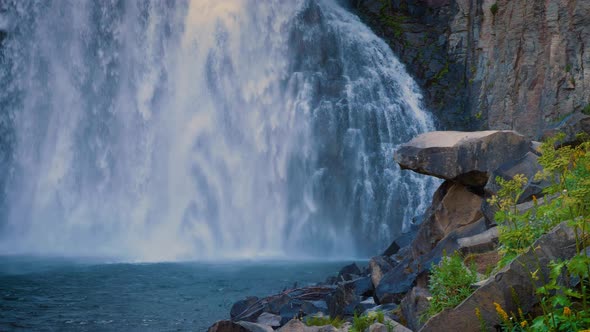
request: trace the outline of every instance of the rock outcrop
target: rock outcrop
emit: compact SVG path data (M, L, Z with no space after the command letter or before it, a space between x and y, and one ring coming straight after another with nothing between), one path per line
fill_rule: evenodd
M541 138L545 129L552 128L568 115L586 108L590 101L590 41L590 2L575 0L553 0L541 1L519 0L348 0L374 31L384 37L421 86L425 94L427 106L437 115L444 129L509 129L518 131L531 138Z
M481 186L485 185L491 173L507 161L519 159L529 151L531 142L523 136L513 131L452 132L437 131L423 134L402 145L395 153L394 158L403 169L410 169L419 173L435 176L447 180L451 180L469 186Z

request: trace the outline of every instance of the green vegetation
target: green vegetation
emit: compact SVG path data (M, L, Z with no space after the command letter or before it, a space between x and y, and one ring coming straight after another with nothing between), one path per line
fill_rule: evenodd
M590 103L586 105L587 106L583 108L582 111L583 114L590 115Z
M571 64L567 64L565 68L566 73L570 73L572 68Z
M490 8L491 13L495 16L498 13L499 7L497 3L494 3Z
M337 328L341 328L343 325L345 321L343 320L339 317L332 318L329 316L309 316L305 318L304 323L308 326L324 326L329 325L333 326Z
M433 77L433 81L436 82L437 82L445 76L449 71L449 62L446 62L445 66Z
M536 239L555 225L565 221L574 229L576 236L576 246L577 254L570 260L551 262L549 280L540 280L539 269L529 267L531 281L538 286L536 293L542 314L535 317L525 314L521 311L507 313L499 304L495 303L496 311L502 322L502 331L578 331L590 327L589 289L590 283L590 259L587 249L589 236L587 227L590 220L590 143L586 138L580 137L585 142L577 146L566 145L559 148L555 148L565 135L558 135L541 146L542 155L538 160L545 170L535 177L550 180L551 184L545 191L546 196L542 203L533 197L533 208L525 212L519 212L516 205L526 179L522 174L509 181L498 181L503 188L491 201L500 208L496 217L500 227L500 240L502 251L507 261L517 254L529 249ZM576 279L578 282L568 282Z
M388 331L393 331L394 327L391 321L386 321L384 313L381 311L373 311L375 312L370 312L366 315L359 316L355 314L353 320L352 325L349 331L352 332L363 332L367 329L373 324L377 322L383 324L387 327Z
M473 292L471 285L477 281L477 275L476 271L465 266L461 257L457 252L452 255L443 257L440 263L431 270L429 289L432 295L429 308L426 314L432 316L447 308L453 308L459 304Z

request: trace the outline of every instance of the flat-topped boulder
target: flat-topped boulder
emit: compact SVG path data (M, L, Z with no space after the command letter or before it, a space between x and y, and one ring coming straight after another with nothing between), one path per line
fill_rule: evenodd
M395 161L404 169L409 169L416 172L458 182L468 186L480 187L485 185L492 171L508 161L519 159L529 151L531 143L528 139L514 131L501 131L460 132L456 131L438 131L421 134L410 141L401 145L394 155Z

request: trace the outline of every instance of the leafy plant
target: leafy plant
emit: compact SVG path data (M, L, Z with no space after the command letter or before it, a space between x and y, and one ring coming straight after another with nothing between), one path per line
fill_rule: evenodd
M501 320L503 331L579 331L590 327L589 289L590 281L590 258L587 249L589 236L587 228L590 218L590 142L582 136L577 137L582 143L576 146L566 145L556 148L564 139L563 133L544 143L541 148L542 156L538 159L544 170L535 177L550 180L552 185L545 189L546 200L541 204L534 200L534 209L520 214L514 206L518 200L521 177L502 183L502 190L493 202L501 209L496 217L502 222L501 226L512 225L515 229L508 229L502 238L502 230L500 238L503 248L524 249L521 244L526 243L533 244L529 240L515 244L513 240L517 233L533 224L529 231L534 232L533 240L556 224L565 221L574 229L577 254L570 259L550 263L549 281L545 281L537 288L536 292L543 314L533 319L526 319L520 309L518 315L506 313L499 304L495 304L497 313ZM530 272L531 281L538 285L539 279L539 269ZM506 233L514 237L506 237Z
M590 115L590 102L587 106L582 109L582 113L588 115Z
M337 328L341 328L343 325L345 321L343 320L339 317L332 318L329 316L309 316L305 318L304 323L308 326L324 326L329 325L333 326Z
M429 316L435 315L446 308L453 308L459 304L473 292L471 285L477 281L477 274L475 269L466 267L461 256L456 252L450 256L444 256L440 263L432 268L430 276L429 289L432 296L427 314Z
M352 325L349 331L352 332L363 332L367 329L373 324L378 322L379 323L384 324L387 328L389 332L392 332L394 328L393 324L389 321L386 321L385 316L383 312L378 310L378 311L369 312L368 314L364 315L360 315L354 314Z

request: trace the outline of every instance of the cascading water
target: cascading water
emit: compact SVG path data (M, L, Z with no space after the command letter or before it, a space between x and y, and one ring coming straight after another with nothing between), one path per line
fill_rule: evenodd
M420 108L420 96L416 86L389 48L353 15L331 0L269 1L244 0L167 2L163 1L14 1L0 9L7 35L2 42L0 65L0 136L1 206L0 253L30 253L105 256L144 260L198 259L296 255L342 256L376 254L426 206L434 182L407 172L402 174L391 158L396 145L432 128L430 119Z

